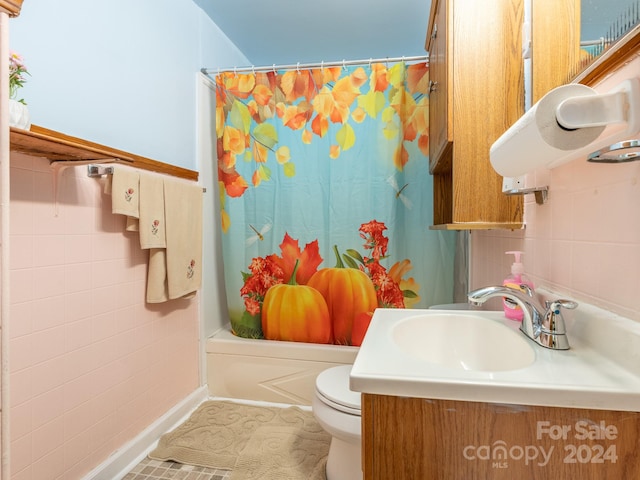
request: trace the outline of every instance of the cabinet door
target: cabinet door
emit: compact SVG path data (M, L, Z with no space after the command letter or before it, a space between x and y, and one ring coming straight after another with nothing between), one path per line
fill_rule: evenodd
M494 480L530 479L543 480L640 479L640 454L636 451L640 437L640 413L636 412L498 404L363 394L363 463L365 480L464 480L471 479ZM525 459L525 450L531 458Z
M434 1L433 8L435 12L432 16L432 24L430 25L427 42L427 49L429 53L430 71L429 112L430 144L429 151L431 172L441 172L446 166L447 161L446 156L450 154L452 125L451 126L448 80L448 59L447 50L448 42L447 11L448 1Z
M537 102L550 90L560 85L568 83L580 62L581 57L580 48L580 31L581 9L580 0L536 0L532 5L532 103ZM553 31L553 35L548 34Z

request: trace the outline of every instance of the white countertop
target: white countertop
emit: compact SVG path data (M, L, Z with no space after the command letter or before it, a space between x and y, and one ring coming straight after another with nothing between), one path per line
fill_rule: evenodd
M517 370L495 371L473 371L445 367L419 359L404 352L393 342L391 332L395 324L410 316L432 313L463 315L479 315L504 324L518 332L519 323L504 318L503 312L402 309L377 309L351 371L350 386L352 390L365 393L422 398L530 405L632 411L640 411L640 366L632 369L639 354L640 324L620 317L605 318L596 310L585 306L575 311L575 320L567 322L571 350L560 351L547 349L531 341L536 357L531 365ZM621 345L621 338L633 340Z

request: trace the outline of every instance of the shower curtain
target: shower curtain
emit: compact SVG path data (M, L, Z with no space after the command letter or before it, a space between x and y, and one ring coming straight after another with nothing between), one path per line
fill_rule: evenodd
M232 331L240 337L359 346L375 308L422 308L453 300L454 233L428 230L432 222L432 182L428 169L428 64L382 63L301 70L246 73L223 72L216 77L216 120L218 175L224 275Z

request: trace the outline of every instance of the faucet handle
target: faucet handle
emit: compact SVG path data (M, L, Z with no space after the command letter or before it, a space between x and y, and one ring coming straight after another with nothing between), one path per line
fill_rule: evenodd
M578 303L574 301L565 299L558 299L553 301L548 301L550 300L545 301L545 305L548 311L552 311L556 314L560 314L560 308L573 309L578 308Z
M564 319L561 312L562 308L571 309L577 308L578 304L577 302L571 300L561 299L550 301L546 301L545 303L547 310L544 316L541 327L540 332L550 334L566 334Z

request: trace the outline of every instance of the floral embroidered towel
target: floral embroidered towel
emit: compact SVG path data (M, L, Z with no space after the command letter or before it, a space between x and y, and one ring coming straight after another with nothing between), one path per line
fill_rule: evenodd
M140 172L139 224L140 245L142 249L157 248L166 248L165 229L165 215L163 177L148 173Z
M116 166L114 169L111 188L112 200L112 213L125 215L137 218L139 217L139 172L135 170Z
M164 182L164 191L165 201L167 281L169 298L174 299L193 293L200 289L202 276L202 216L203 192L201 186L166 178Z
M169 298L167 288L166 252L165 248L156 249L152 247L149 251L148 271L147 280L146 299L147 303L159 303L166 302Z

